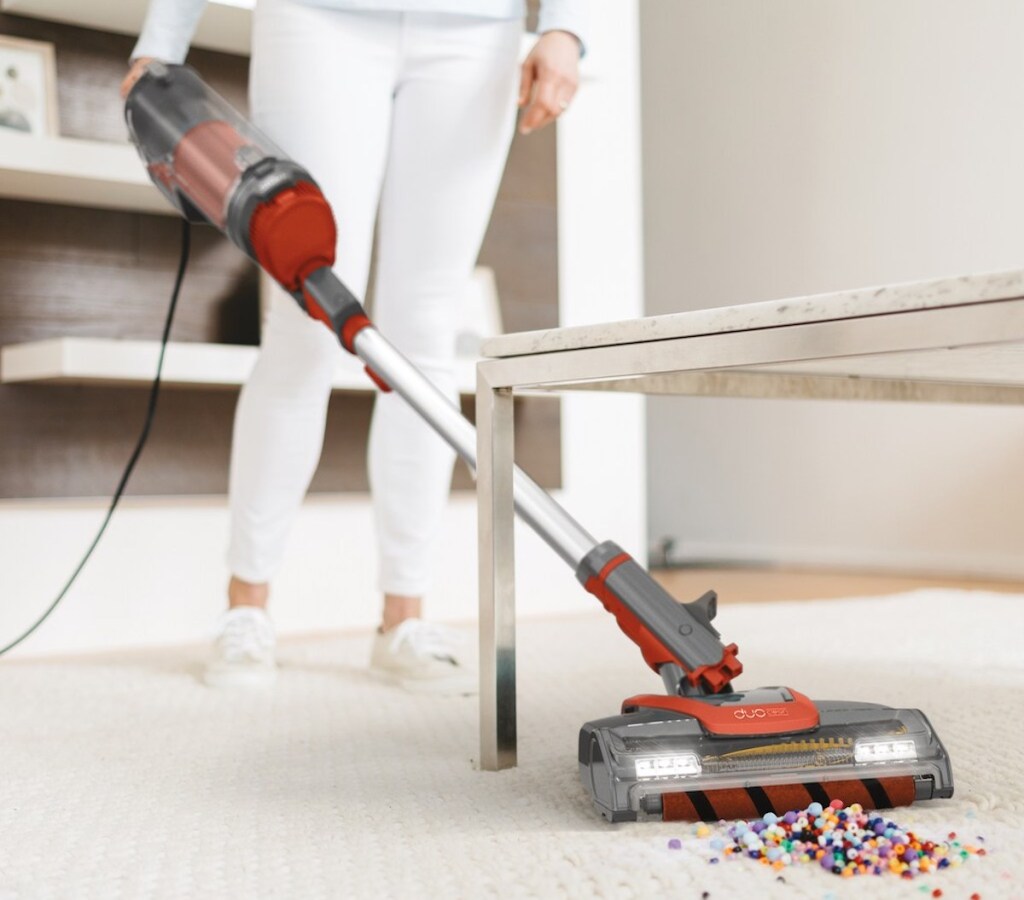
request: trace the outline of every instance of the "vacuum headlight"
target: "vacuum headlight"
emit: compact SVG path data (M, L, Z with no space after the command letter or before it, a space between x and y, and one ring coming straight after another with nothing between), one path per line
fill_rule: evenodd
M901 740L887 740L857 741L854 748L854 758L856 763L865 763L907 760L916 760L918 756L915 740L903 739Z
M697 755L692 753L683 754L642 757L635 760L636 779L666 778L665 777L699 775L701 771L701 764Z

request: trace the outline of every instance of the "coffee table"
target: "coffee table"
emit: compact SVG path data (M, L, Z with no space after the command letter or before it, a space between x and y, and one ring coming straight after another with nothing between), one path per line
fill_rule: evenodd
M580 390L755 398L804 398L986 404L1024 404L1024 269L709 309L625 321L504 335L485 342L477 369L477 393L481 687L480 711L481 769L494 770L516 765L515 601L513 523L513 396L517 390L554 391Z

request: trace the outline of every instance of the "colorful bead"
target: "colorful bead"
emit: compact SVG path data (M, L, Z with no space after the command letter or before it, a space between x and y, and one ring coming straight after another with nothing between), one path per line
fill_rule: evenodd
M868 874L881 875L889 873L908 880L943 869L957 866L971 856L986 856L985 848L955 840L956 834L952 831L947 842L925 840L876 814L866 813L858 803L846 807L835 799L826 807L812 802L806 809L788 811L780 816L769 812L759 819L722 824L732 845L718 837L712 837L711 848L725 854L745 855L774 871L799 863L818 862L822 868L845 878ZM942 897L941 889L934 889L932 897ZM928 893L930 888L922 886L921 893Z

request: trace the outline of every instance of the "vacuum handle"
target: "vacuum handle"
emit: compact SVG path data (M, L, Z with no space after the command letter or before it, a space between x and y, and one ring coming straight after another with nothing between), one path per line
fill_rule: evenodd
M717 595L711 590L692 603L679 603L641 566L617 544L607 540L587 554L577 570L577 578L615 617L622 631L639 646L646 662L657 672L665 665L680 665L690 685L701 691L719 692L742 672L735 643L724 647L710 621L716 614Z

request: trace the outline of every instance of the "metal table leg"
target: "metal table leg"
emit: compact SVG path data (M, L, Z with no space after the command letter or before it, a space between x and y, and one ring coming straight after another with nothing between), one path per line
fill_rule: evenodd
M476 404L477 436L477 479L479 558L480 710L481 769L492 771L515 766L517 759L515 660L513 445L514 432L512 391L508 388L492 388L478 369Z

